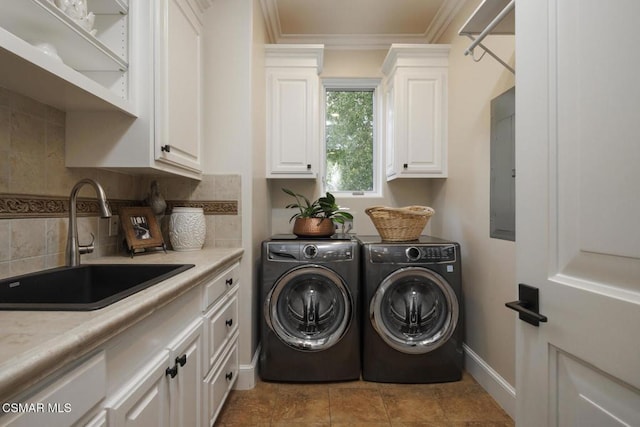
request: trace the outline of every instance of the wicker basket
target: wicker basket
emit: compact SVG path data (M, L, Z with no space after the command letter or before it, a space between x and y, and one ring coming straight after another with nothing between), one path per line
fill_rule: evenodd
M435 212L432 208L423 206L411 206L400 208L394 208L379 206L376 206L365 209L365 213L369 216L381 237L385 241L398 242L415 240L419 238L429 219Z

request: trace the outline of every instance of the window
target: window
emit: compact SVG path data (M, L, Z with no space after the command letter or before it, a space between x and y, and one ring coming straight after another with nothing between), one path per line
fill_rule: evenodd
M362 195L376 193L380 186L378 182L379 173L377 163L378 157L377 129L378 125L376 99L378 80L327 80L323 81L324 91L324 160L323 177L324 189L333 193L343 193L355 195Z

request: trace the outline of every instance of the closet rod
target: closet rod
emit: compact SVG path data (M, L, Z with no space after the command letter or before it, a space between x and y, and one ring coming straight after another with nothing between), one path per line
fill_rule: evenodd
M515 0L511 0L505 7L489 24L479 35L467 49L464 53L465 56L471 54L474 48L479 45L482 41L500 22L515 6Z

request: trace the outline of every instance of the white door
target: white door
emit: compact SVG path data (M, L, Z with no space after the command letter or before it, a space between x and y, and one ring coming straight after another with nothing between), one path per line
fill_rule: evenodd
M538 327L519 321L516 328L516 352L517 426L640 426L640 54L637 22L640 15L640 3L636 0L518 0L516 11L516 76L517 262L517 281L540 289L540 312L549 319Z

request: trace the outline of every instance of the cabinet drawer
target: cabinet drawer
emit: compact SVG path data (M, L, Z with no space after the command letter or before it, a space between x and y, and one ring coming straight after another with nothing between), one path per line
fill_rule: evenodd
M218 300L224 294L239 283L239 263L236 263L221 274L217 276L212 280L204 285L204 292L203 311L204 311Z
M228 394L236 380L238 373L237 335L235 341L231 346L222 363L210 376L205 379L205 386L208 390L207 415L209 418L209 425L213 425L216 418Z
M113 427L136 426L164 426L169 414L168 403L168 392L167 367L171 366L169 350L163 350L135 375L117 392L113 395L105 405L108 415L109 425Z
M223 300L220 304L215 306L205 315L207 328L207 355L209 363L208 368L213 367L218 357L223 349L238 329L238 295L236 291L228 300Z
M8 413L6 419L0 416L0 425L13 427L24 426L67 426L71 425L82 417L106 396L106 363L104 353L100 352L30 397L15 401L24 405L21 410L16 409L16 415L12 417L13 407L4 410L0 413Z

